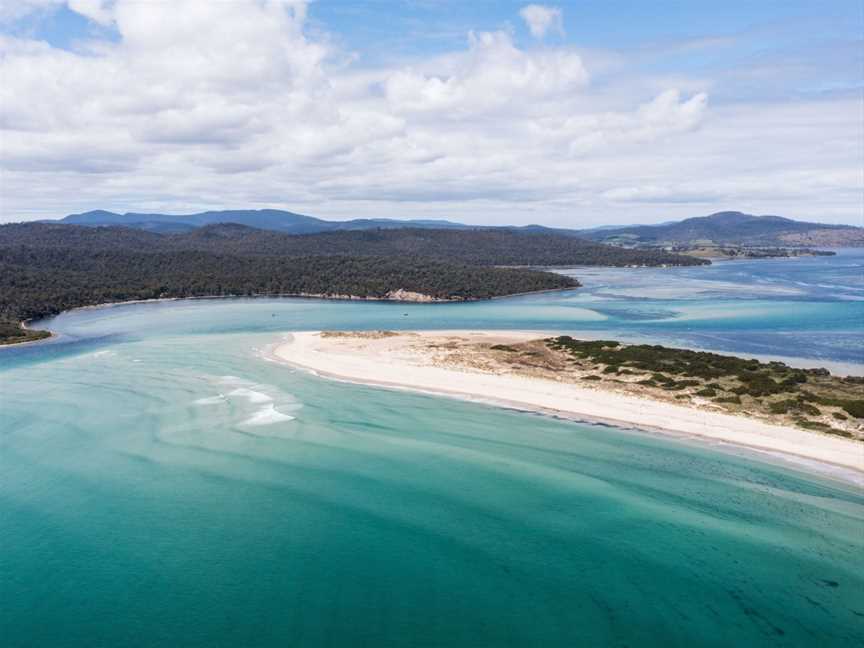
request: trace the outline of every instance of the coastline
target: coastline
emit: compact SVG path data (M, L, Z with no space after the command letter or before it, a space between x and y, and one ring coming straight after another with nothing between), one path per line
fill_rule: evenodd
M773 424L753 418L717 412L577 385L517 375L491 374L464 368L435 366L410 359L399 348L385 355L360 343L322 338L319 332L294 332L285 341L275 344L266 355L267 359L310 371L320 377L353 383L455 398L566 419L607 425L663 435L670 438L692 439L714 447L743 451L758 458L780 460L785 465L860 486L864 485L864 444L847 438L831 436L784 425ZM475 335L492 342L502 339L513 341L537 338L538 332L466 331L411 332L415 336Z
M300 295L288 294L266 295L229 295L178 297L169 297L109 302L80 306L64 310L59 313L36 319L31 319L21 323L23 327L29 328L29 324L55 318L63 314L81 310L106 309L131 305L179 301L190 301L281 298L292 299L318 299L328 301L362 301L392 303L430 303L441 304L468 303L476 301L491 301L515 297L573 290L573 288L555 288L495 297L484 300L441 300L429 302L417 302L380 298L359 298L327 297L319 295ZM812 368L825 367L835 375L843 376L848 375L859 376L864 375L864 365L846 361L824 360L799 356L783 356L770 354L746 353L747 356L763 361L781 361L795 368ZM0 344L0 350L55 342L61 335L49 329L39 329L47 331L49 335L42 339L5 344ZM600 340L605 335L600 331L587 330L572 334ZM690 347L695 350L704 351L730 356L737 355L729 351L707 347ZM553 331L533 330L535 336L556 335L569 332L557 330ZM650 338L643 343L652 343ZM503 329L500 333L508 332Z
M15 342L0 342L0 350L7 348L17 348L35 345L41 343L46 343L56 339L60 336L52 330L32 329L29 326L31 320L25 320L20 322L19 323L19 327L24 331L43 332L47 334L35 339L27 340L23 340Z
M177 297L165 297L107 302L78 306L64 310L58 313L38 318L32 318L19 323L20 327L28 330L31 323L54 318L64 314L80 310L103 309L129 305L177 301L280 298L297 299L315 299L331 301L358 301L396 303L410 303L445 304L490 301L530 295L573 290L582 286L580 285L567 288L553 288L502 295L485 298L445 299L403 290L391 291L394 297L368 297L352 295L307 294L303 293L238 295L208 295ZM0 344L0 348L12 348L39 343L43 343L58 337L57 333L49 329L38 329L46 331L49 335L42 339L4 344Z
M303 295L280 294L276 295L229 295L155 298L110 302L74 307L43 318L26 320L19 325L27 329L31 323L55 318L63 314L81 310L93 310L143 304L179 301L190 301L279 298L296 299L319 299L327 301L372 301L394 303L418 303L409 301L389 299L326 297L318 295ZM822 367L827 368L832 374L840 376L864 376L864 365L846 361L824 360L799 356L785 356L769 354L748 353L746 357L751 357L764 362L781 361L792 367L804 369ZM39 329L47 331L49 335L44 338L0 345L0 350L54 344L62 335L50 329ZM438 303L442 304L463 303L470 301L491 301L515 297L571 290L566 289L548 289L491 298L487 300L442 300L424 303ZM589 339L601 339L605 336L599 331L586 330L572 334ZM696 350L731 356L737 355L725 350L707 347L690 347ZM545 335L559 335L561 331L550 331L534 330L533 334L539 337ZM636 343L653 343L650 339Z
M6 343L0 343L0 350L10 348L18 348L48 343L59 338L59 334L49 330L44 330L48 335L37 339Z

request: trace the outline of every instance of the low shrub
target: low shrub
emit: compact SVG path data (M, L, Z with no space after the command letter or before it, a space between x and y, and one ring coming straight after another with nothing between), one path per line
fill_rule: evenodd
M742 401L739 396L735 395L736 396L723 397L715 398L714 401L716 403L741 404Z
M781 385L794 387L800 384L807 382L807 375L803 372L795 372L785 378L781 381Z
M819 422L802 419L796 420L796 424L806 429L821 431L831 431L845 436L846 435L843 431L837 430L829 425Z
M780 401L769 404L769 410L775 414L784 414L792 410L798 409L799 405L799 401L792 399L788 399L786 400Z
M798 409L803 413L812 416L817 416L821 415L821 410L814 406L807 403L799 403Z
M864 399L860 400L844 400L840 406L850 415L856 418L864 419Z

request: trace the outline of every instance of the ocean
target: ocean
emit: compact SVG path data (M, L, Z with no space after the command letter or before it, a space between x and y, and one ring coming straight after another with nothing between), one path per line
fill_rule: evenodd
M73 311L45 324L62 335L50 343L0 350L0 636L6 646L864 646L864 492L788 465L702 443L503 410L492 406L329 381L270 362L263 351L286 331L326 329L525 329L696 347L747 355L794 357L811 366L841 366L861 374L864 363L864 252L843 250L835 257L718 263L704 268L568 270L586 285L579 290L465 304L409 304L283 299L173 301Z

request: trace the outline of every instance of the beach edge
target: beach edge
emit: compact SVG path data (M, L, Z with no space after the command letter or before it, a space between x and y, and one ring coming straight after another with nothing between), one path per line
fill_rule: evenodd
M658 425L637 416L615 417L603 416L574 407L560 408L521 398L510 398L499 393L479 393L484 390L452 389L455 380L433 385L404 380L388 380L380 376L360 375L325 361L329 358L315 357L304 347L305 355L297 354L298 346L320 335L320 331L285 332L282 339L268 346L262 353L267 360L305 371L325 379L359 385L455 399L577 422L615 427L623 431L645 433L671 439L691 441L716 450L726 451L777 464L813 475L864 488L864 443L840 437L834 437L807 430L772 424L751 417L709 413L739 428L729 430L727 434L706 434L692 428ZM615 397L611 400L627 400L638 407L648 405L663 409L677 416L669 416L667 420L674 421L686 412L696 417L708 414L697 409L652 399L601 392L597 394ZM537 331L416 331L417 334L471 334L539 336ZM754 443L741 439L741 430L749 426L766 427L782 436L767 436ZM497 378L491 374L472 373L451 369L435 368L453 378ZM809 452L796 451L789 448L782 437L784 433L799 441L805 438ZM527 384L539 382L559 386L551 381L520 377ZM405 370L427 368L404 365L399 368ZM835 455L848 452L848 459ZM834 454L833 460L825 456L826 452ZM571 386L574 392L582 388Z

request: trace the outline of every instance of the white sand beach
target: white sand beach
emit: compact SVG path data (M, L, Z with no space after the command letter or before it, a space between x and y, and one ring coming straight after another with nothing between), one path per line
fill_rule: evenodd
M864 442L767 422L751 418L591 387L522 375L489 372L481 367L437 366L434 354L425 349L454 340L501 344L524 342L542 337L539 332L433 331L358 337L307 332L293 333L273 350L274 359L313 371L321 376L354 382L451 396L497 404L513 408L690 437L698 437L717 444L729 444L784 457L805 468L811 462L823 464L822 468L859 483L864 475Z

